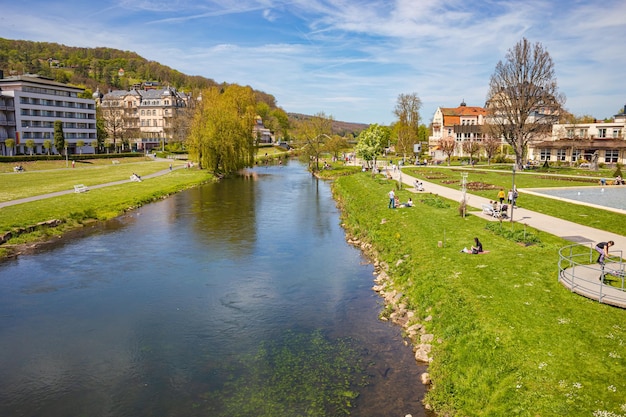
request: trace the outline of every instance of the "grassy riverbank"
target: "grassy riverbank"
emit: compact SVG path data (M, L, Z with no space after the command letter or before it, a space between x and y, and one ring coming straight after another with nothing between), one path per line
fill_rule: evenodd
M366 172L337 179L332 187L342 209L344 224L350 233L373 245L378 259L387 263L394 288L403 295L404 301L435 338L430 369L433 385L425 400L441 415L476 416L592 416L596 415L621 416L626 414L626 311L593 302L569 292L557 282L557 249L570 243L542 232L526 228L540 243L524 247L487 230L485 220L475 216L459 217L458 203L424 195L417 196L406 191L399 191L400 201L413 196L416 207L392 210L387 208L388 182L373 178ZM482 255L468 255L458 251L472 244L474 236L479 237L489 253Z
M0 213L0 234L12 231L19 231L50 220L58 220L62 223L55 227L38 227L27 233L18 233L5 244L0 247L0 258L13 255L22 245L36 243L64 233L95 221L107 220L115 217L127 211L187 188L212 180L212 176L205 171L196 169L181 169L139 182L131 182L95 189L82 193L73 193L11 206L3 207ZM112 167L108 165L103 169L87 170L72 169L32 172L31 177L37 183L42 181L52 184L44 192L72 188L72 184L83 183L92 185L128 178L127 171L136 172L141 175L158 171L169 166L170 163L150 162ZM12 195L28 196L41 194L40 188L23 185L20 191L14 191ZM16 179L23 181L25 174L2 174L11 176L11 181L2 181L3 196L6 188L10 188Z

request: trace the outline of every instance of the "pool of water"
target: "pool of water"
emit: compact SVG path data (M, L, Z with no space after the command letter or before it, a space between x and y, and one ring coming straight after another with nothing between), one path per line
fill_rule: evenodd
M594 187L553 188L536 188L528 190L538 194L542 194L548 196L566 199L576 203L583 203L598 206L613 208L622 210L626 210L626 186L614 186Z

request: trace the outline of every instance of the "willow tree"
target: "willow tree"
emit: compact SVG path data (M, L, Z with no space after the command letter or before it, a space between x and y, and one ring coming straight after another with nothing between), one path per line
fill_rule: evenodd
M231 85L224 89L217 87L210 88L202 92L202 100L199 104L199 109L195 112L188 143L190 157L199 163L201 168L205 168L217 175L226 175L246 167L253 165L256 148L256 143L253 130L256 103L253 88Z
M540 43L531 44L525 37L508 51L505 62L499 61L490 80L487 102L489 134L496 138L502 138L511 145L515 154L517 169L522 169L526 157L529 141L540 139L551 132L553 123L557 122L565 99L558 91L553 62L549 54Z

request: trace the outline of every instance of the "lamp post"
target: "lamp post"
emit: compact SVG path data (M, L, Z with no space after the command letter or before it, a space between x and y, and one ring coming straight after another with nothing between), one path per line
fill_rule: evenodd
M512 224L513 220L513 214L515 199L514 195L515 191L515 178L516 166L514 162L512 169L512 189L511 193L512 197L511 202L511 212L510 221Z

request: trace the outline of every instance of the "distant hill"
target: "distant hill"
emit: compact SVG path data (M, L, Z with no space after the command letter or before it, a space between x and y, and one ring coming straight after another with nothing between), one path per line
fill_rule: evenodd
M344 136L347 134L352 134L356 137L362 131L368 128L370 125L362 123L357 123L341 121L333 120L332 125L333 134ZM291 113L287 112L290 121L301 121L310 119L314 116L297 113Z
M200 76L190 76L154 61L150 61L133 52L103 47L91 48L73 47L55 43L24 41L0 38L0 68L5 76L28 74L37 74L51 78L56 81L86 88L89 95L98 88L103 92L111 90L128 90L134 86L149 82L164 86L170 86L185 92L196 92L202 89L215 86L226 86L226 83L219 84L212 79ZM262 91L255 90L258 100L265 102L272 108L277 108L275 97Z
M148 82L164 86L170 86L185 92L196 92L205 88L217 86L227 86L227 83L218 84L212 79L199 76L190 76L154 61L150 61L133 52L104 47L91 48L73 47L55 43L14 40L0 38L0 69L5 76L28 74L37 74L51 78L56 81L81 87L87 90L85 95L89 97L98 89L102 92L113 90L128 90L135 86ZM348 133L356 134L368 127L368 124L333 121L333 132L342 136ZM272 109L278 108L274 95L262 91L254 90L258 100L264 102ZM313 116L295 113L287 113L291 121L307 119Z

